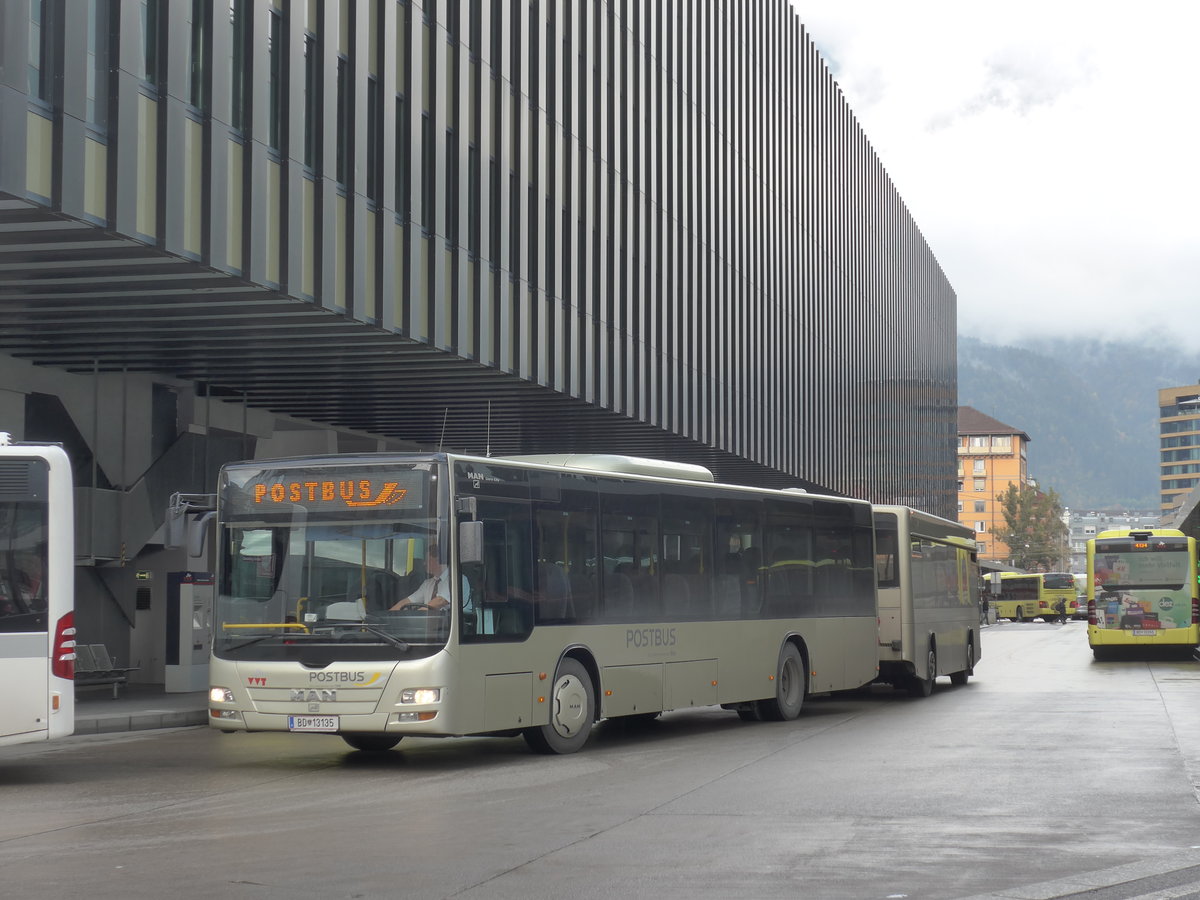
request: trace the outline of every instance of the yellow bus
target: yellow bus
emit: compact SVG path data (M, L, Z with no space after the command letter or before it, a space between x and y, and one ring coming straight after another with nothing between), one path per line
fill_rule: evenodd
M855 689L873 681L878 671L872 509L866 501L715 483L707 468L621 456L591 455L491 458L428 453L351 455L227 464L219 478L217 591L210 675L209 724L221 730L336 734L359 751L386 751L406 736L520 735L539 753L570 753L583 747L595 719L624 716L653 717L666 710L719 705L746 719L794 720L810 693Z
M876 505L874 511L876 538L876 567L879 615L880 679L920 697L929 696L939 675L948 675L954 685L966 684L981 654L980 631L979 570L974 532L958 523L903 506Z
M1101 532L1087 543L1088 585L1088 640L1096 660L1107 658L1120 648L1193 648L1200 644L1200 587L1197 580L1197 541L1174 529L1119 529Z
M1000 593L991 597L998 617L1024 622L1040 617L1049 622L1058 619L1057 603L1062 600L1066 616L1073 615L1078 605L1074 579L1070 573L1005 573L1000 573Z

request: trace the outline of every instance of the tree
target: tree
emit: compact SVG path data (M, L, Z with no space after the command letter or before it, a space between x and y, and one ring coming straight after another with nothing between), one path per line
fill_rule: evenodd
M1062 519L1063 509L1057 493L1053 490L1043 491L1034 486L1010 484L998 497L1005 525L994 534L996 538L1008 545L1013 566L1028 571L1063 571L1067 557L1069 531Z

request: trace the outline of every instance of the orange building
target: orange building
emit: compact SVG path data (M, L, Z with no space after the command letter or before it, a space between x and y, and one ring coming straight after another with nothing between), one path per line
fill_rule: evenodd
M1004 526L1004 520L998 497L1012 484L1025 485L1030 483L1027 464L1027 448L1030 438L1025 432L1007 425L968 406L959 406L958 414L958 520L976 532L980 559L1002 561L1009 558L1009 546L993 537L995 530Z

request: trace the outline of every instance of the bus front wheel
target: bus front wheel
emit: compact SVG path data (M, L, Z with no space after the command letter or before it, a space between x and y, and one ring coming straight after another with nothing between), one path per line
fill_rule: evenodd
M550 754L565 754L577 751L586 743L594 717L594 698L592 680L586 668L577 659L565 658L560 662L550 694L550 722L546 725L524 729L523 736L530 748L539 753Z
M758 701L756 705L760 718L769 721L789 721L797 718L801 712L806 692L806 677L803 659L795 644L788 642L781 648L778 661L776 679L776 694L774 698Z

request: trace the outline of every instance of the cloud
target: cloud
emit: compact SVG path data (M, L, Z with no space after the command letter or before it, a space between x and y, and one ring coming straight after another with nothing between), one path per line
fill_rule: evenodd
M1180 327L1200 305L1200 170L1193 159L1200 142L1200 112L1193 95L1198 72L1191 43L1200 26L1200 4L1184 0L1146 0L1136 7L1108 2L1011 0L1002 6L946 0L793 0L820 51L837 60L836 74L847 100L959 296L959 320L965 333L975 326L1017 337L1024 331L1172 333L1177 340L1200 350L1200 329Z

